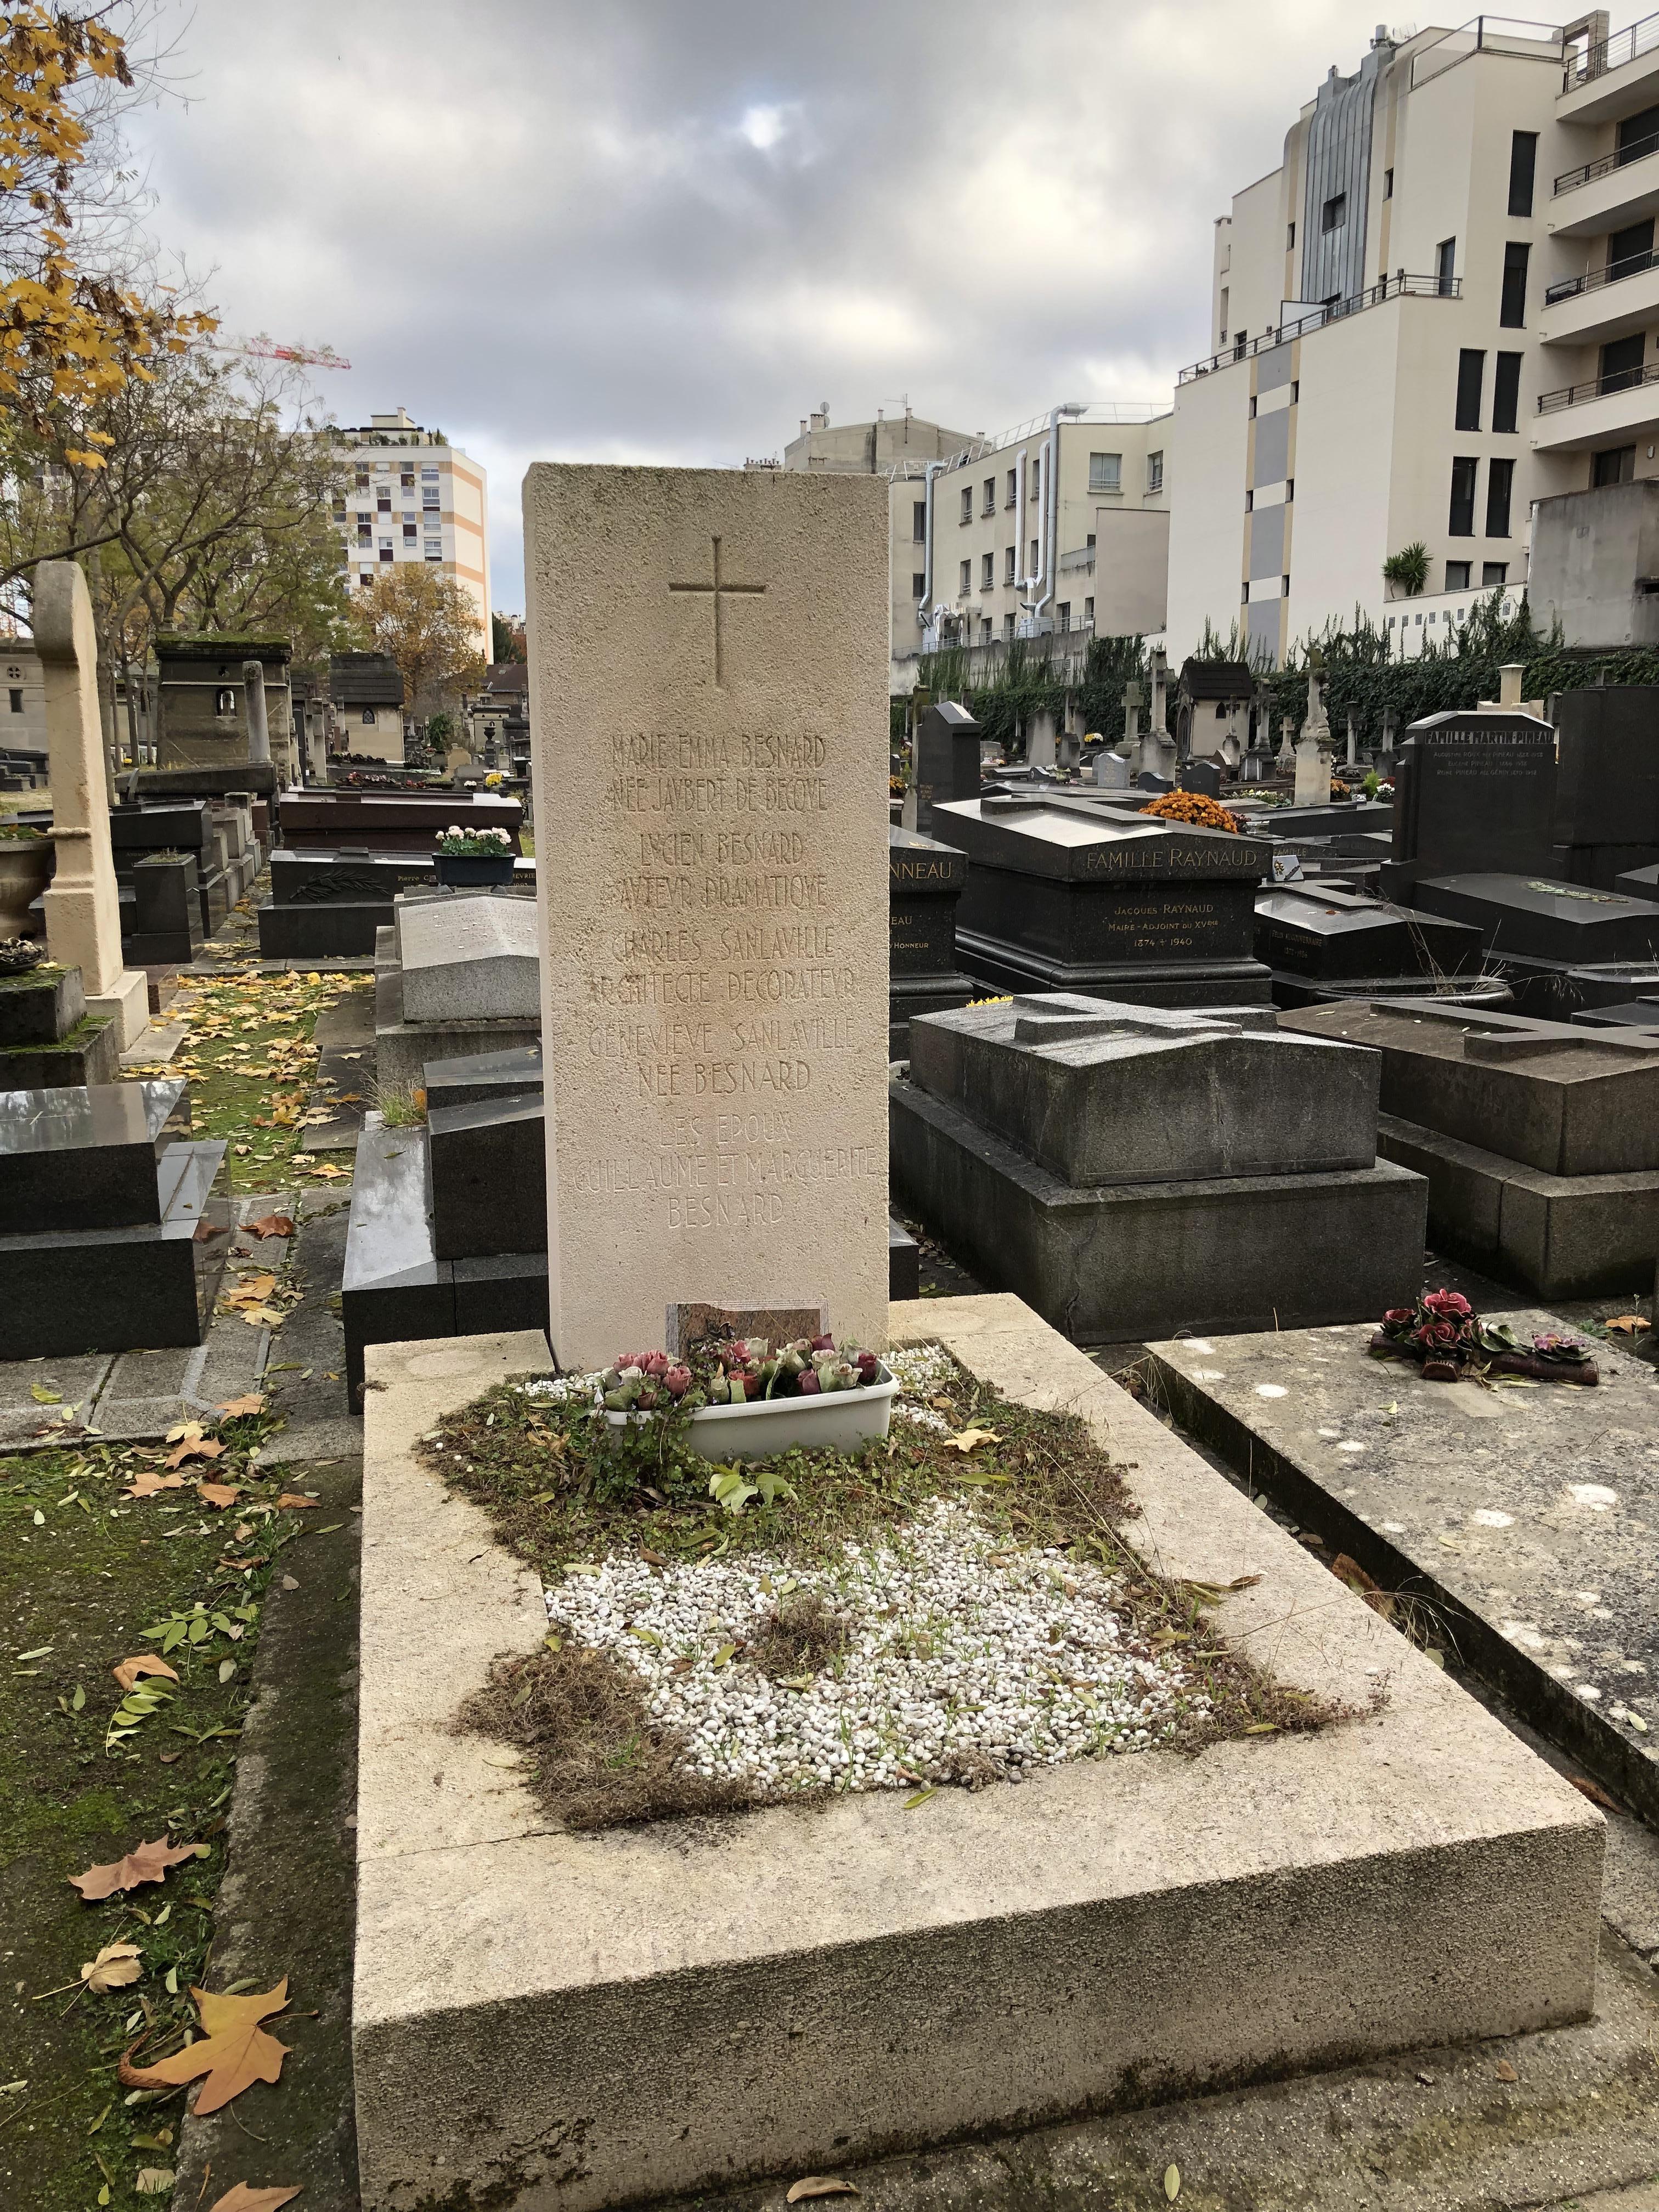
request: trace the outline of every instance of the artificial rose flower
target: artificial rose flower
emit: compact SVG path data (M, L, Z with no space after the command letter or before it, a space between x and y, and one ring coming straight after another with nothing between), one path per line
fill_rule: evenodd
M799 1376L796 1387L799 1395L821 1395L822 1387L817 1370L808 1369Z
M1410 1322L1413 1317L1413 1309L1399 1308L1386 1310L1383 1318L1386 1324L1401 1325Z
M690 1370L683 1364L669 1366L662 1377L664 1386L672 1398L679 1399L690 1386L692 1379Z
M1425 1294L1422 1301L1425 1310L1439 1319L1468 1318L1472 1316L1472 1308L1468 1299L1456 1292L1443 1290Z

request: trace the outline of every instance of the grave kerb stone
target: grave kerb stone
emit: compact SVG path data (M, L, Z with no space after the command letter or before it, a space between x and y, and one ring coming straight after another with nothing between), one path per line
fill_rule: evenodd
M453 896L402 893L395 902L405 1021L431 1023L495 1019L532 1019L541 1003L537 916L534 902L512 896Z

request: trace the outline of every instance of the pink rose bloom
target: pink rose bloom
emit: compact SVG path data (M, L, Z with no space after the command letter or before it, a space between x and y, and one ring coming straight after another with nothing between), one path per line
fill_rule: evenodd
M675 1398L681 1397L690 1386L692 1377L690 1369L684 1365L674 1365L667 1368L663 1378L664 1385L671 1395Z
M816 1371L809 1369L802 1372L797 1379L796 1388L799 1395L807 1395L822 1394L819 1376Z

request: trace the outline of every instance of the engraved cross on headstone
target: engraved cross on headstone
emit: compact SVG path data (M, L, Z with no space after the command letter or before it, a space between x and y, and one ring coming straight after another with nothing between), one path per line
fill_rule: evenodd
M762 595L768 587L763 584L732 583L723 579L721 572L721 538L717 534L712 538L713 582L670 583L668 589L672 592L708 593L712 598L714 615L714 680L717 687L724 688L724 658L722 601L730 595Z

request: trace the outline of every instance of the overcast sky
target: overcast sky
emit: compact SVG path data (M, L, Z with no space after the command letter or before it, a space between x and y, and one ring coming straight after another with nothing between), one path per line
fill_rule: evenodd
M203 0L176 9L178 99L137 119L132 133L158 193L154 235L204 275L231 331L333 346L354 368L317 376L334 419L349 423L401 404L483 462L489 472L495 605L523 606L519 484L531 460L553 459L721 465L778 453L808 409L826 400L835 422L902 405L963 431L997 431L1065 399L1159 399L1206 343L1212 221L1237 190L1279 162L1285 131L1331 64L1353 70L1377 18L1334 0L1038 0L1024 9L973 0Z

